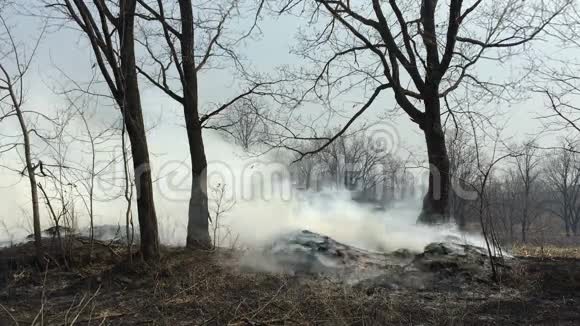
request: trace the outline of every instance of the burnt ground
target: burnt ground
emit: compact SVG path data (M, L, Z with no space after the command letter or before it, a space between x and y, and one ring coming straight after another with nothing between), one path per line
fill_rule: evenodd
M194 252L176 249L166 249L159 266L146 266L142 264L125 262L125 247L109 244L96 245L93 262L83 253L87 244L79 243L69 269L62 264L51 264L50 268L42 273L29 264L30 246L0 250L1 275L0 292L0 325L277 325L419 325L463 325L467 324L512 325L546 324L563 325L576 325L580 323L580 260L571 258L517 257L496 283L485 279L472 279L463 286L449 286L442 280L441 286L402 288L369 288L342 284L323 277L299 276L242 271L237 266L239 252L225 250L202 252Z
M516 276L524 287L521 295L509 300L493 300L484 303L472 312L475 314L487 317L496 321L503 321L498 324L543 324L576 325L580 324L580 260L571 258L552 258L548 259L535 257L518 257L522 275Z

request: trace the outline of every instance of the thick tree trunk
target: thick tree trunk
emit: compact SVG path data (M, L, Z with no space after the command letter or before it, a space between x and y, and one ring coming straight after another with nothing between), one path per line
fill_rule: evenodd
M201 124L199 119L197 74L194 56L194 40L192 0L179 0L182 28L181 42L183 75L183 106L190 152L192 175L192 183L188 217L188 228L186 246L190 248L211 248L211 242L209 234L209 216L207 190L207 161L203 141Z
M207 186L207 163L205 154L201 128L197 114L192 114L192 110L186 110L190 106L184 105L185 110L186 123L190 152L192 175L191 195L189 204L187 236L186 247L192 249L197 248L206 249L211 248L211 241L209 233L209 216Z
M121 68L124 79L124 95L122 108L124 120L130 140L137 193L137 200L138 216L140 227L140 247L143 258L147 261L153 261L159 259L159 245L158 228L154 201L150 162L140 99L135 60L134 35L134 16L136 5L136 0L123 0L121 4Z
M159 259L159 245L158 228L154 201L151 171L147 144L144 139L145 135L144 129L142 129L141 136L133 136L128 132L131 143L131 150L133 158L133 166L135 173L135 182L137 193L137 201L138 217L140 229L140 245L141 253L146 261L153 261ZM131 128L127 126L128 131Z
M431 224L439 224L449 222L449 199L450 177L450 164L445 141L445 135L443 131L439 115L439 102L438 99L431 103L426 100L426 119L422 126L424 132L427 149L430 168L428 189L423 200L423 205L421 213L418 219L418 223Z
M207 187L206 180L206 171L204 170L201 175L194 176L192 180L192 188L189 206L187 245L188 248L197 248L206 249L211 248L211 240L209 234L209 223L208 200L206 191Z

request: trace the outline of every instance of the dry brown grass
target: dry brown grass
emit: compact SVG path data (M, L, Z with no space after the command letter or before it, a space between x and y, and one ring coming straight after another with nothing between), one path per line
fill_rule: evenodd
M513 246L512 251L516 256L527 257L531 257L549 259L559 258L576 259L580 259L580 246L571 246L549 245L518 244Z
M111 264L96 264L84 267L73 273L50 271L46 275L46 280L40 280L29 272L27 281L21 275L9 285L8 296L0 296L4 309L0 310L0 326L15 320L21 325L31 325L40 313L43 319L39 325L114 325L118 324L195 325L366 325L416 324L439 325L455 324L472 317L469 312L473 308L457 294L378 289L371 291L316 277L295 277L289 275L242 271L237 266L238 253L230 251L210 252L191 252L183 250L169 250L158 267L153 269L143 265ZM481 300L484 295L475 295Z
M15 319L19 325L30 325L42 308L42 325L148 325L301 325L436 325L495 324L526 318L532 320L545 311L543 307L528 308L529 303L519 289L530 288L529 280L535 277L528 272L524 264L513 269L510 275L523 283L519 287L512 284L493 285L474 282L462 291L398 289L373 289L354 287L319 277L294 277L290 275L250 272L238 269L239 252L230 251L204 252L167 249L159 266L154 268L137 264L114 263L104 260L79 267L73 272L50 271L43 275L21 271L13 275L7 290L0 289L0 325L11 325ZM537 314L521 314L521 308L536 310ZM501 282L514 283L506 279Z

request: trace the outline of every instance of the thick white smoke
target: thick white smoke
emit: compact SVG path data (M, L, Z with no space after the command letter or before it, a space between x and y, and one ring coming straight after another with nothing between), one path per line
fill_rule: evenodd
M376 210L372 207L354 202L347 191L331 189L316 193L296 190L291 183L288 166L272 155L253 157L215 132L206 131L204 135L209 166L208 171L208 180L211 211L215 213L219 192L214 191L219 185L225 192L221 202L222 207L230 208L220 216L217 235L221 246L237 245L243 247L258 247L268 242L281 233L304 229L330 236L338 241L365 249L375 251L390 251L402 248L419 251L431 242L444 240L448 236L464 237L452 226L429 227L415 224L421 201L417 199L398 203L386 211ZM181 246L185 243L190 176L186 157L165 156L154 158L153 167L157 179L155 184L156 202L161 241L166 245ZM19 207L26 211L28 190L26 182L20 182L8 191L13 194L18 194L19 208L14 207L9 210L23 216L17 219L6 218L8 210L4 211L2 219L8 226L0 240L17 242L30 230L24 231L22 225L29 225L26 221L29 217L20 212ZM124 203L121 198L112 202L96 202L96 224L124 225ZM88 219L79 212L79 228L87 227ZM464 240L476 244L482 244L478 236L470 236ZM187 148L186 142L172 145ZM49 226L47 219L43 219L45 228Z
M210 176L209 181L210 185L225 183L228 193L228 199L235 203L232 209L223 216L223 230L230 239L237 238L239 244L249 247L259 246L284 232L305 229L332 237L338 241L365 249L376 251L390 251L402 248L421 252L427 244L453 236L474 244L481 245L483 241L477 236L468 236L461 233L452 225L433 227L416 224L420 200L414 199L398 202L386 211L376 210L373 206L361 204L352 200L350 192L343 190L329 189L319 192L299 191L292 186L287 165L277 163L277 159L268 157L250 158L242 150L214 134L206 134L209 161L219 162L209 168Z

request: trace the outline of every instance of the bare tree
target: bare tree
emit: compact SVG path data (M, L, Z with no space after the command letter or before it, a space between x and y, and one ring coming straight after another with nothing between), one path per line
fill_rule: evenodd
M515 158L516 168L521 186L520 194L519 198L521 201L522 208L520 218L519 217L522 243L527 241L527 233L535 219L537 219L539 212L538 208L539 202L538 192L541 160L537 152L537 145L532 141L526 141L517 152L522 153Z
M580 91L580 79L578 75L580 64L577 59L580 48L580 15L578 10L568 10L565 23L561 24L562 28L554 29L551 34L561 41L559 45L566 50L557 54L549 53L537 64L534 72L538 77L533 89L546 99L546 114L541 116L548 131L567 134L565 141L555 147L548 148L554 155L547 161L544 173L550 197L548 206L548 210L554 215L562 219L567 235L575 232L578 216L578 206L577 157L579 152L575 144L580 138L580 107L576 104Z
M94 241L95 200L96 181L107 169L111 165L115 163L114 159L108 162L102 166L96 163L99 152L98 146L112 139L114 135L114 129L110 128L103 128L100 130L94 130L89 124L87 113L80 108L76 103L71 103L80 119L85 130L85 137L78 140L84 144L88 144L88 150L84 152L89 155L89 164L81 171L84 177L77 178L84 189L86 196L81 196L81 199L88 213L90 225L89 224L90 250L90 258L92 256Z
M25 167L21 175L26 174L29 180L31 195L33 225L37 259L39 264L43 262L43 253L38 191L36 176L37 169L42 167L42 162L35 163L31 148L32 146L30 136L35 130L28 127L25 114L32 112L23 108L25 92L24 85L24 80L31 66L31 62L44 32L43 30L33 47L31 53L28 57L24 56L6 20L0 13L0 104L1 108L0 117L0 122L10 117L16 117L19 125L22 136L22 144L18 143L5 147L0 147L0 151L3 152L13 149L22 145L24 152L24 161Z
M132 249L135 237L134 232L133 207L134 184L131 179L130 172L129 164L129 160L126 141L126 128L124 124L123 124L121 136L122 155L123 165L124 187L124 198L126 202L125 219L125 228L127 243L127 252L129 261L132 263L133 260Z
M298 189L305 190L312 190L316 191L321 189L320 179L321 170L320 157L317 155L311 155L296 162L291 167L294 178ZM318 145L314 143L313 144L303 143L302 146L306 146L317 147Z
M60 0L48 4L61 12L79 27L90 42L97 65L114 99L122 114L124 124L131 143L131 148L135 181L137 189L137 203L141 240L141 254L146 261L153 261L159 259L159 241L157 220L154 202L149 154L143 118L137 74L135 51L135 35L134 30L137 1L133 0L106 1L100 0L95 0L92 5L78 0Z
M118 158L114 157L108 160L104 160L101 155L108 151L104 147L111 142L118 132L114 126L106 125L96 128L94 124L94 113L92 109L98 102L94 102L94 97L89 91L92 81L83 92L78 84L77 90L82 93L78 96L72 97L68 91L61 92L68 102L68 108L63 110L63 114L68 115L69 121L56 132L57 138L47 143L53 150L56 162L61 166L66 166L68 174L66 180L73 188L85 209L89 220L89 234L90 248L89 257L93 257L94 240L95 202L101 200L97 191L97 184L106 178L111 167L117 163ZM79 147L79 161L72 160L62 148L73 144ZM72 129L77 123L78 128L83 131L76 134L64 128ZM106 195L106 200L114 200L118 195ZM59 179L63 179L62 169L59 169ZM62 184L56 183L53 188L58 189ZM76 225L69 225L74 230ZM69 137L64 139L64 133ZM63 193L60 188L58 193ZM117 120L112 124L118 124Z
M465 228L467 223L468 205L469 199L462 197L458 190L464 189L468 189L468 185L473 184L474 180L477 175L477 155L472 137L467 131L460 129L458 130L449 130L447 136L447 148L450 160L450 169L451 181L453 186L450 193L450 211L452 216L460 228Z
M323 187L332 187L352 191L353 199L362 202L373 202L385 206L389 200L386 196L389 194L393 195L400 176L403 165L395 156L388 152L374 148L373 140L362 134L355 134L351 135L344 135L323 150L316 153L300 159L293 164L295 179L302 189L318 191ZM320 145L320 140L312 140L310 144L302 143L310 148L315 148ZM298 153L294 158L300 157Z
M554 156L547 161L545 168L545 178L549 188L552 198L549 209L552 213L560 218L564 224L566 235L570 236L571 231L576 236L578 231L578 224L580 221L580 173L579 158L577 153L575 153L575 149L570 142L566 142L562 145L562 149L554 150Z
M539 95L545 97L546 114L541 116L549 130L559 132L570 132L576 139L580 134L580 108L577 104L577 98L580 94L580 64L577 60L580 49L580 12L575 7L565 12L565 19L559 27L551 30L551 34L555 39L554 45L566 50L556 53L550 51L534 61L532 66L536 79L533 88Z
M426 223L444 222L449 219L448 202L450 183L449 171L450 167L441 115L461 113L465 103L494 98L507 98L511 90L509 81L489 81L476 75L476 68L481 60L503 62L522 51L560 16L563 10L572 4L571 0L553 1L472 1L469 5L460 0L452 0L442 3L435 0L413 1L374 1L358 3L340 0L288 0L283 2L281 12L297 9L310 22L301 38L299 53L309 59L316 67L302 70L305 80L311 82L308 91L327 102L354 88L369 90L370 96L338 133L329 139L324 147L338 138L373 104L380 94L389 89L397 104L424 134L430 170L428 191L424 199L419 221ZM454 100L456 105L447 105L447 112L443 107L447 99ZM463 89L468 96L459 99L458 89Z
M244 91L206 114L200 114L199 73L204 69L210 69L213 59L228 58L243 72L240 59L231 47L250 35L254 28L262 7L261 0L255 10L256 14L254 22L248 31L235 36L226 37L226 24L238 9L240 1L218 1L211 3L195 4L190 0L177 0L179 16L173 17L174 10L168 10L171 2L160 0L154 2L139 0L139 4L143 7L145 13L140 15L143 20L156 22L161 28L161 37L163 44L161 53L155 52L153 34L145 31L142 43L158 71L152 72L142 67L138 70L154 85L180 104L183 108L190 153L192 176L191 198L189 204L187 242L188 248L210 248L209 221L207 186L207 162L201 128L208 126L209 121L229 109L238 102L254 94L265 95L269 93L262 89L273 84L269 82L252 82ZM178 86L172 85L171 80L175 77L178 81ZM198 13L194 16L194 9Z
M263 118L267 113L264 107L264 102L257 98L249 97L236 102L229 110L225 111L222 118L218 120L216 125L207 126L212 128L225 131L235 142L245 150L248 151L254 146L260 144L267 133L267 125Z
M519 193L520 185L518 173L515 169L511 168L497 177L494 184L490 186L489 193L490 202L494 211L494 216L498 221L504 236L509 238L509 242L514 243L516 238L515 231L515 227L519 219L520 205L518 198L519 198ZM500 178L504 181L499 181Z
M478 196L478 200L473 202L475 205L481 229L486 245L489 259L492 270L492 276L493 280L497 281L497 274L496 259L503 259L502 249L497 235L491 200L489 193L489 187L493 182L493 176L498 165L504 160L508 158L518 158L520 154L509 151L504 154L500 154L501 134L501 130L497 129L495 134L491 136L487 135L478 136L477 129L474 119L470 119L471 129L473 136L477 176L471 184L473 190L477 192ZM492 142L491 149L488 150L489 154L487 159L484 150L485 141L491 137Z
M47 158L43 164L43 180L37 184L44 198L47 210L53 221L54 227L51 231L53 238L56 238L66 267L68 268L67 249L73 248L65 243L76 224L75 207L75 201L73 197L73 193L74 185L71 177L71 173L74 169L70 167L68 162L73 142L72 138L68 134L67 129L76 113L69 108L62 110L58 110L51 124L51 135L47 137L41 137L41 139L48 149L45 155Z
M386 165L389 154L387 151L375 148L373 144L373 140L362 135L354 135L346 139L344 139L338 143L340 147L341 156L344 161L341 165L344 165L343 176L344 184L346 188L357 192L355 200L366 201L375 202L383 199L380 192L382 186L386 181L386 175L387 169Z
M94 239L94 206L95 180L97 176L96 165L97 152L96 147L96 143L99 139L98 135L94 135L87 121L86 113L76 106L78 114L81 118L87 134L87 139L90 146L89 156L90 154L89 176L87 182L83 184L88 194L88 202L83 200L88 211L90 224L90 257L92 258Z
M219 184L219 183L211 188L214 200L211 209L211 213L212 217L210 219L212 230L212 247L215 249L221 245L224 238L231 234L231 229L223 229L228 227L221 222L226 215L235 205L235 201L231 200L227 198L227 189L225 184Z

